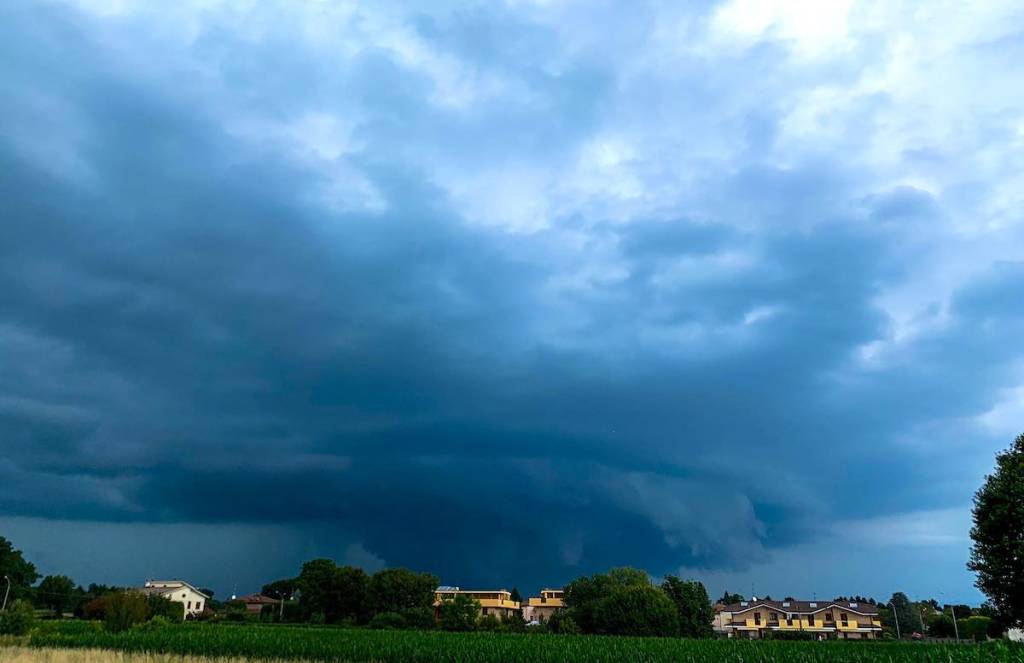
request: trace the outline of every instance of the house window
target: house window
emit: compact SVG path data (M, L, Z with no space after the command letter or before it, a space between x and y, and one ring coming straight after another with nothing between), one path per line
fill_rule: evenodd
M830 623L833 622L834 618L832 613L830 612L826 612L825 615L825 621Z
M201 611L202 607L202 603L201 601L197 601L195 607L196 611Z
M793 614L787 614L787 619L786 617L787 625L789 626L793 626Z
M190 600L187 604L187 609L191 611L192 603Z
M846 626L848 622L848 617L846 613L841 613L840 617L843 626Z
M760 625L761 623L761 615L759 612L755 612L757 613L754 613L754 621L755 625Z

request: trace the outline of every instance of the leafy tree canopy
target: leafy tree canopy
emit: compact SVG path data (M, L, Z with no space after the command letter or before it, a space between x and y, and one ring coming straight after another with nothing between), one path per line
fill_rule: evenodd
M890 632L895 633L898 625L898 629L902 636L908 636L915 632L924 633L924 627L921 620L920 612L903 592L897 592L892 595L889 604L889 610L881 611L882 623Z
M676 607L679 624L679 634L684 637L701 638L709 637L713 635L711 623L714 617L714 612L704 585L698 581L685 581L673 575L668 575L660 587Z
M665 593L653 586L646 571L628 567L622 567L572 581L565 589L565 602L569 609L569 615L584 633L594 633L636 635L675 635L678 631L678 617L675 606Z
M450 631L469 631L475 629L480 611L480 603L469 595L457 594L454 599L443 601L439 607L439 628Z
M723 594L718 600L718 602L724 605L728 605L738 603L744 600L744 595L731 593L726 590Z
M639 587L650 586L650 579L645 571L629 567L614 568L603 574L595 574L589 577L583 576L573 581L566 586L564 594L564 599L567 606L572 608L581 606L586 603L608 595L614 588L629 587Z
M298 587L298 578L287 578L274 581L264 585L261 589L261 594L271 598L278 599L290 600Z
M338 567L334 561L327 559L318 559L304 563L297 584L301 593L300 604L305 615L321 614L326 623L334 623L345 621L364 623L370 619L369 600L369 578L363 570L349 566Z
M987 595L1007 624L1015 626L1024 625L1024 434L1020 434L1009 449L996 455L996 468L975 495L971 536L974 542L968 568L977 573L976 586Z
M75 585L71 578L63 575L49 575L44 578L36 590L37 601L40 606L51 609L55 614L60 615L67 609L72 608L75 592Z
M30 603L24 600L17 600L8 605L6 610L0 614L0 635L9 635L22 636L27 634L32 628L35 622L35 612Z
M383 569L374 574L370 580L370 590L376 612L388 612L401 613L410 609L430 607L434 599L434 592L439 582L438 577L428 573L417 573L404 568Z
M26 560L20 550L15 549L12 543L0 535L0 581L6 574L11 582L10 598L14 600L28 595L30 587L40 578L35 566ZM6 583L4 585L1 591L6 591Z
M679 633L679 620L676 607L666 594L657 587L632 585L614 587L607 595L595 601L589 615L589 626L592 633L615 635L644 636L673 636Z

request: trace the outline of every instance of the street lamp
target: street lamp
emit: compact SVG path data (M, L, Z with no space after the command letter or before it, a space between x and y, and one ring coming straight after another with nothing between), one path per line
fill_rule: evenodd
M0 608L0 612L5 611L7 602L11 587L11 581L8 575L4 575L4 579L7 581L7 585L2 605Z
M893 616L895 623L897 634L897 639L901 639L900 628L896 605L894 601L890 601L890 605L892 608Z

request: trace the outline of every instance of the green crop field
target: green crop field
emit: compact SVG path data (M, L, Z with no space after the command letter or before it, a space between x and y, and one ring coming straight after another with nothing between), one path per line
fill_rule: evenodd
M383 663L448 661L453 663L502 662L547 663L584 661L629 662L686 661L724 663L799 661L830 663L881 661L934 662L1003 661L1024 662L1024 646L1002 643L951 645L885 642L749 642L718 640L701 641L665 638L650 638L401 631L375 631L359 629L214 625L186 625L134 630L119 634L106 633L96 624L76 622L47 625L30 638L31 647L88 648L203 656L232 656L256 659L301 659L313 661L370 661Z

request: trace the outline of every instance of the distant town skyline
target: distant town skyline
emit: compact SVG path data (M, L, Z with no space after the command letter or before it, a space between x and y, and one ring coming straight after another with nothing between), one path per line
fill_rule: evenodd
M887 595L894 591L976 604L983 599L967 569L971 499L1000 450L1024 429L1024 185L1024 6L1003 0L978 5L740 0L701 3L373 3L204 0L141 4L107 0L14 0L0 10L0 446L0 531L47 573L66 573L79 582L137 583L147 577L182 577L225 596L297 572L302 561L323 556L368 568L400 565L437 574L445 584L530 591L619 565L701 579L712 593Z

